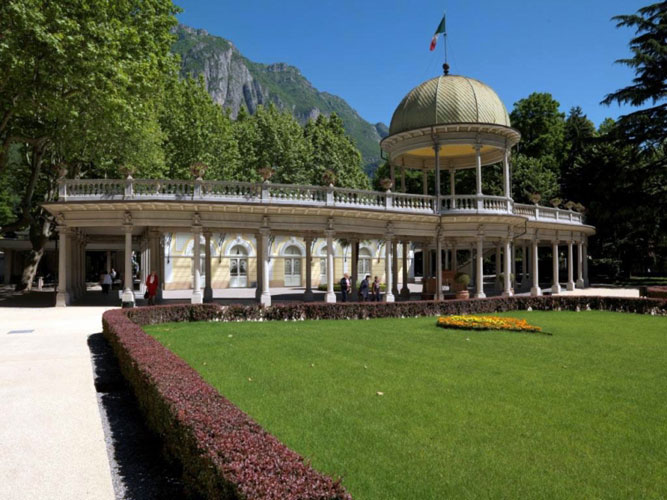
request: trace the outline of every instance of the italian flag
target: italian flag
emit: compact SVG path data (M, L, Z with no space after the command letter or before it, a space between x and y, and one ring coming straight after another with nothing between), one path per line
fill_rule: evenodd
M432 38L430 46L430 51L433 51L436 47L437 39L438 35L442 34L446 34L445 19L445 15L443 15L443 17L436 30Z

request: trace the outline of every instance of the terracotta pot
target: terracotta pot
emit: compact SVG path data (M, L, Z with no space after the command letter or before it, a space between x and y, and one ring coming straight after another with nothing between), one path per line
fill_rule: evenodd
M456 299L469 299L469 291L467 290L464 290L456 292Z

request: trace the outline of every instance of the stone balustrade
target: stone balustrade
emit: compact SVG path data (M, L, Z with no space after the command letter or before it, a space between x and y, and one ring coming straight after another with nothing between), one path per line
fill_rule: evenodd
M361 190L333 187L293 185L285 184L220 181L135 179L61 179L59 186L59 202L80 201L111 201L144 200L218 202L240 202L252 204L266 204L365 209L401 213L428 214L510 214L523 216L536 221L548 221L580 225L584 223L582 214L574 211L534 205L516 204L512 199L500 196L476 195L435 196Z

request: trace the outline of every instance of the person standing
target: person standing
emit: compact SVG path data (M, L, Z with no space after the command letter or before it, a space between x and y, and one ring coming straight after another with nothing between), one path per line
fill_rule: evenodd
M148 301L148 305L155 305L155 299L157 292L159 282L157 274L155 271L152 271L146 280L146 293Z
M361 302L365 302L368 301L369 295L369 283L370 275L366 275L364 279L361 282L359 289L359 297Z
M112 279L110 274L105 271L102 274L101 281L101 285L103 294L108 295L111 288L112 283Z
M342 298L342 302L347 302L348 295L351 289L349 276L348 273L345 273L340 282L341 292Z
M372 286L372 300L380 303L381 297L380 284L378 275L374 279Z

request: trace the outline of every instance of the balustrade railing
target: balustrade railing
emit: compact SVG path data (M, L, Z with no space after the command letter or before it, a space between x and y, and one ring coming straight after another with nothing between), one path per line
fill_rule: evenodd
M361 190L333 187L292 185L286 184L191 180L152 180L128 178L124 180L110 179L73 179L61 180L59 186L59 201L130 200L148 200L153 199L183 201L189 200L219 202L239 202L353 208L423 214L469 213L474 214L499 213L523 216L531 220L550 221L578 224L584 223L582 214L572 211L534 205L516 204L509 198L497 196L475 195L435 196Z

